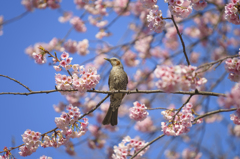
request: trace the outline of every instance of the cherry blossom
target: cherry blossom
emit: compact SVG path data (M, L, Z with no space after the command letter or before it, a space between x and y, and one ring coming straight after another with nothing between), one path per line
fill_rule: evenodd
M128 110L130 111L129 117L134 120L137 121L141 121L145 119L148 115L149 114L146 110L147 108L144 104L140 104L140 103L136 101L137 102L132 103L134 104L134 107L132 107Z
M158 0L141 0L140 2L142 3L143 7L148 8L146 9L150 9L153 5L156 5L157 1Z
M112 156L113 159L119 159L123 158L123 159L127 158L128 155L134 155L130 153L133 148L133 152L137 152L138 151L147 144L143 140L142 142L139 138L131 139L128 135L127 138L126 136L118 146L114 146L114 154ZM148 150L150 146L147 147L136 156L139 157L143 156L144 153Z
M77 46L76 47L77 51L79 55L83 55L83 56L88 54L89 52L88 48L89 46L89 41L86 39L83 40L78 42Z
M73 17L70 21L71 25L72 24L76 31L81 32L86 32L87 29L83 21L78 17Z
M165 119L173 123L169 124L165 123L167 122L163 122L161 123L162 127L162 131L163 131L165 135L172 136L178 136L184 133L186 133L190 131L190 127L192 127L192 122L194 121L194 117L192 113L192 109L193 105L191 103L187 103L178 114L172 109L171 109L164 111L161 112ZM197 122L197 123L201 123L203 119L199 119ZM173 120L174 118L174 122Z
M40 139L41 137L41 133L29 130L30 129L27 129L22 136L24 144L24 146L22 146L18 149L20 150L19 154L24 157L31 155L34 151L35 152L41 143Z
M126 65L130 67L134 67L138 65L140 62L140 61L135 58L137 58L137 54L131 51L132 50L128 50L124 53L123 57L122 57Z
M157 66L156 70L154 72L155 76L161 80L157 81L156 86L160 89L162 89L167 92L171 92L179 90L183 90L196 89L197 87L202 85L206 83L208 81L204 78L198 78L196 73L195 71L197 67L191 66L178 65L176 66L170 66L172 67L164 66Z
M75 53L77 50L77 42L73 40L69 39L68 41L64 43L64 47L67 52L71 53Z
M236 114L231 114L230 116L230 120L231 120L235 123L233 124L240 125L240 108L238 108L235 113Z
M59 22L64 23L70 20L72 16L72 12L68 11L70 12L65 12L62 14L64 15L58 18Z
M153 122L151 118L152 117L148 117L142 121L140 121L136 122L136 124L134 128L139 131L144 132L149 132L147 133L152 132L153 132L157 129L156 128L153 124Z
M239 0L232 0L232 3L228 3L225 7L225 19L230 22L234 24L235 24L239 25L240 23L239 15L238 14L239 10L240 2Z
M225 67L226 71L230 73L229 76L229 78L231 81L238 82L240 81L240 59L238 58L229 59L231 58L227 59L225 63Z
M162 12L157 5L154 5L150 10L148 15L147 16L148 26L150 29L151 30L156 31L154 32L161 33L165 28L165 24L167 23L163 20L162 13Z
M172 14L178 17L185 18L189 16L190 13L191 15L192 9L192 5L190 0L166 0L164 1L169 3L169 6L168 7L171 13Z

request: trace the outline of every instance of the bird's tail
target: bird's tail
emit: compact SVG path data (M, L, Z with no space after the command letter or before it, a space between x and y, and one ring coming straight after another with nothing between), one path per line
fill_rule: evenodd
M112 126L117 125L118 121L118 109L121 103L121 100L114 100L116 101L112 102L111 103L108 110L106 115L102 123L104 125L106 125L111 124Z

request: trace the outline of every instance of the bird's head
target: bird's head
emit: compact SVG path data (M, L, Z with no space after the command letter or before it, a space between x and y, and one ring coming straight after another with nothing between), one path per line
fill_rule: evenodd
M103 58L106 60L110 62L113 67L116 66L122 67L123 69L123 66L121 62L118 58L112 57L114 58L107 59L109 58Z

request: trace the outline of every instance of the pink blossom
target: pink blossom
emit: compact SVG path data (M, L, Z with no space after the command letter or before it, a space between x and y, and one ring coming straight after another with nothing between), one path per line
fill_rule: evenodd
M63 102L61 102L57 105L53 105L54 110L59 113L63 111L65 111L63 110L67 107L66 106Z
M89 53L88 46L89 48L89 41L86 39L83 40L78 42L77 46L77 50L78 54L83 55L83 56Z
M163 19L162 15L162 11L161 10L157 10L159 9L157 5L154 5L150 10L148 15L147 16L148 26L150 29L151 30L156 31L154 32L160 33L165 29L165 25L166 23Z
M162 127L162 131L163 131L165 135L172 136L178 136L184 133L186 133L190 131L190 127L192 127L192 122L194 121L194 117L192 113L192 109L193 105L191 103L187 103L177 115L176 116L176 111L175 111L171 109L164 111L163 110L161 114L165 117L164 118L170 122L171 122L171 124L167 124L167 122L163 122L161 123ZM198 120L197 123L201 123L202 122L202 118L201 120ZM175 119L174 117L175 115ZM174 118L174 122L173 120Z
M73 40L69 39L68 41L64 43L64 47L67 52L71 53L75 53L77 50L77 42Z
M35 152L41 143L40 139L41 137L41 133L32 131L28 129L27 129L22 136L24 144L24 146L22 146L18 149L20 150L19 154L24 157L27 156L31 155L34 151Z
M106 37L110 35L103 30L101 30L94 36L98 39L103 39L101 38Z
M155 131L156 129L156 128L153 124L153 120L152 122L151 117L148 117L142 121L140 121L136 122L136 124L134 128L139 131L144 132L150 133Z
M64 23L68 21L69 21L72 16L72 12L65 12L62 14L64 15L58 18L59 22Z
M238 108L235 113L236 114L231 114L230 116L230 120L231 120L235 123L233 124L240 125L240 108Z
M77 6L78 10L79 9L83 8L87 3L88 5L88 0L74 0L74 2Z
M142 141L137 137L135 139L131 139L128 135L127 138L126 136L118 146L114 146L114 154L112 156L113 159L125 159L130 155L134 155L131 153L132 148L133 150L132 152L136 152L140 150L142 148L147 144L149 144ZM137 158L141 157L148 150L150 146L147 147L137 155Z
M207 2L205 0L199 1L201 0L197 0L195 3L194 0L192 0L193 4L193 9L195 9L197 11L202 10L207 7Z
M21 2L22 6L23 4L25 8L29 11L33 11L34 8L32 0L22 0ZM33 0L35 1L37 0Z
M150 57L149 51L151 43L153 39L153 37L152 36L148 36L144 33L143 32L140 36L139 34L139 38L135 43L134 47L139 53L140 58L144 58L142 59L149 57Z
M129 15L131 13L128 11L128 7L127 10L126 8L127 6L128 0L115 0L113 1L114 3L114 10L117 14L121 14L121 16L125 15ZM126 10L124 12L124 10L125 8Z
M128 110L130 111L129 117L134 120L137 121L141 121L145 119L145 117L146 119L149 113L146 111L147 107L143 104L140 104L140 103L136 101L137 102L132 103L134 104L134 107L132 107Z
M36 63L39 64L43 64L47 62L45 55L47 55L42 53L37 53L33 52L32 56Z
M95 9L94 7L95 11L95 14L99 14L103 16L107 16L108 15L105 4L103 1L104 0L96 0L95 3Z
M140 62L141 61L137 60L137 54L131 51L132 50L128 50L124 53L123 57L122 57L126 65L130 67L134 67L138 65Z
M235 24L239 25L240 23L240 21L238 13L238 7L240 6L240 2L237 0L238 1L233 1L233 3L228 3L225 7L225 19L230 22L234 24Z
M104 58L107 58L107 55L105 54L100 54L98 55L97 55L94 61L95 66L98 68L103 65L106 61Z
M157 1L158 0L141 0L140 2L142 3L143 7L149 9L154 5L156 5Z
M208 81L204 78L201 78L199 79L195 71L196 69L197 68L193 66L189 66L177 65L178 66L173 66L169 67L165 66L157 66L156 70L154 72L155 76L161 80L157 81L156 86L160 89L162 89L167 92L171 92L179 90L183 90L196 89L197 87L202 85L206 83Z
M41 1L41 4L39 0L22 0L21 3L21 4L25 6L25 8L29 11L33 11L34 8L43 9L47 8L48 7L52 9L56 9L60 7L60 4L58 4L62 1L60 0L55 0Z
M174 15L178 17L184 18L188 17L188 15L192 12L192 8L191 1L189 0L167 0L164 2L168 2L169 4L169 6L168 7L172 15Z
M144 6L143 5L144 1L145 0L142 0L143 2L139 1L134 2L130 2L130 5L131 11L134 15L138 16L144 12L145 12L147 11L143 8ZM146 4L148 4L147 2ZM150 7L151 9L151 6Z
M225 63L225 67L226 71L230 73L229 75L229 79L235 82L239 82L240 80L240 59L238 58L232 58L234 59L228 58L230 59L227 59Z
M72 24L76 31L81 32L86 32L87 29L83 21L78 17L73 17L70 21L71 25Z
M200 54L196 52L192 52L190 56L190 59L191 63L197 63L199 59Z

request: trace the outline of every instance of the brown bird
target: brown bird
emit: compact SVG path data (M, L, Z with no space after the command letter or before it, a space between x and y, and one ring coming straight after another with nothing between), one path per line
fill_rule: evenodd
M121 90L126 90L127 88L128 81L128 77L125 71L124 70L123 66L119 59L118 59L114 57L110 59L104 58L104 59L110 62L112 66L112 69L110 73L108 82L109 88L110 91ZM118 109L120 106L122 100L125 95L125 93L115 93L117 94L112 94L110 97L110 105L106 115L102 123L104 125L111 124L112 126L117 125L118 121Z

